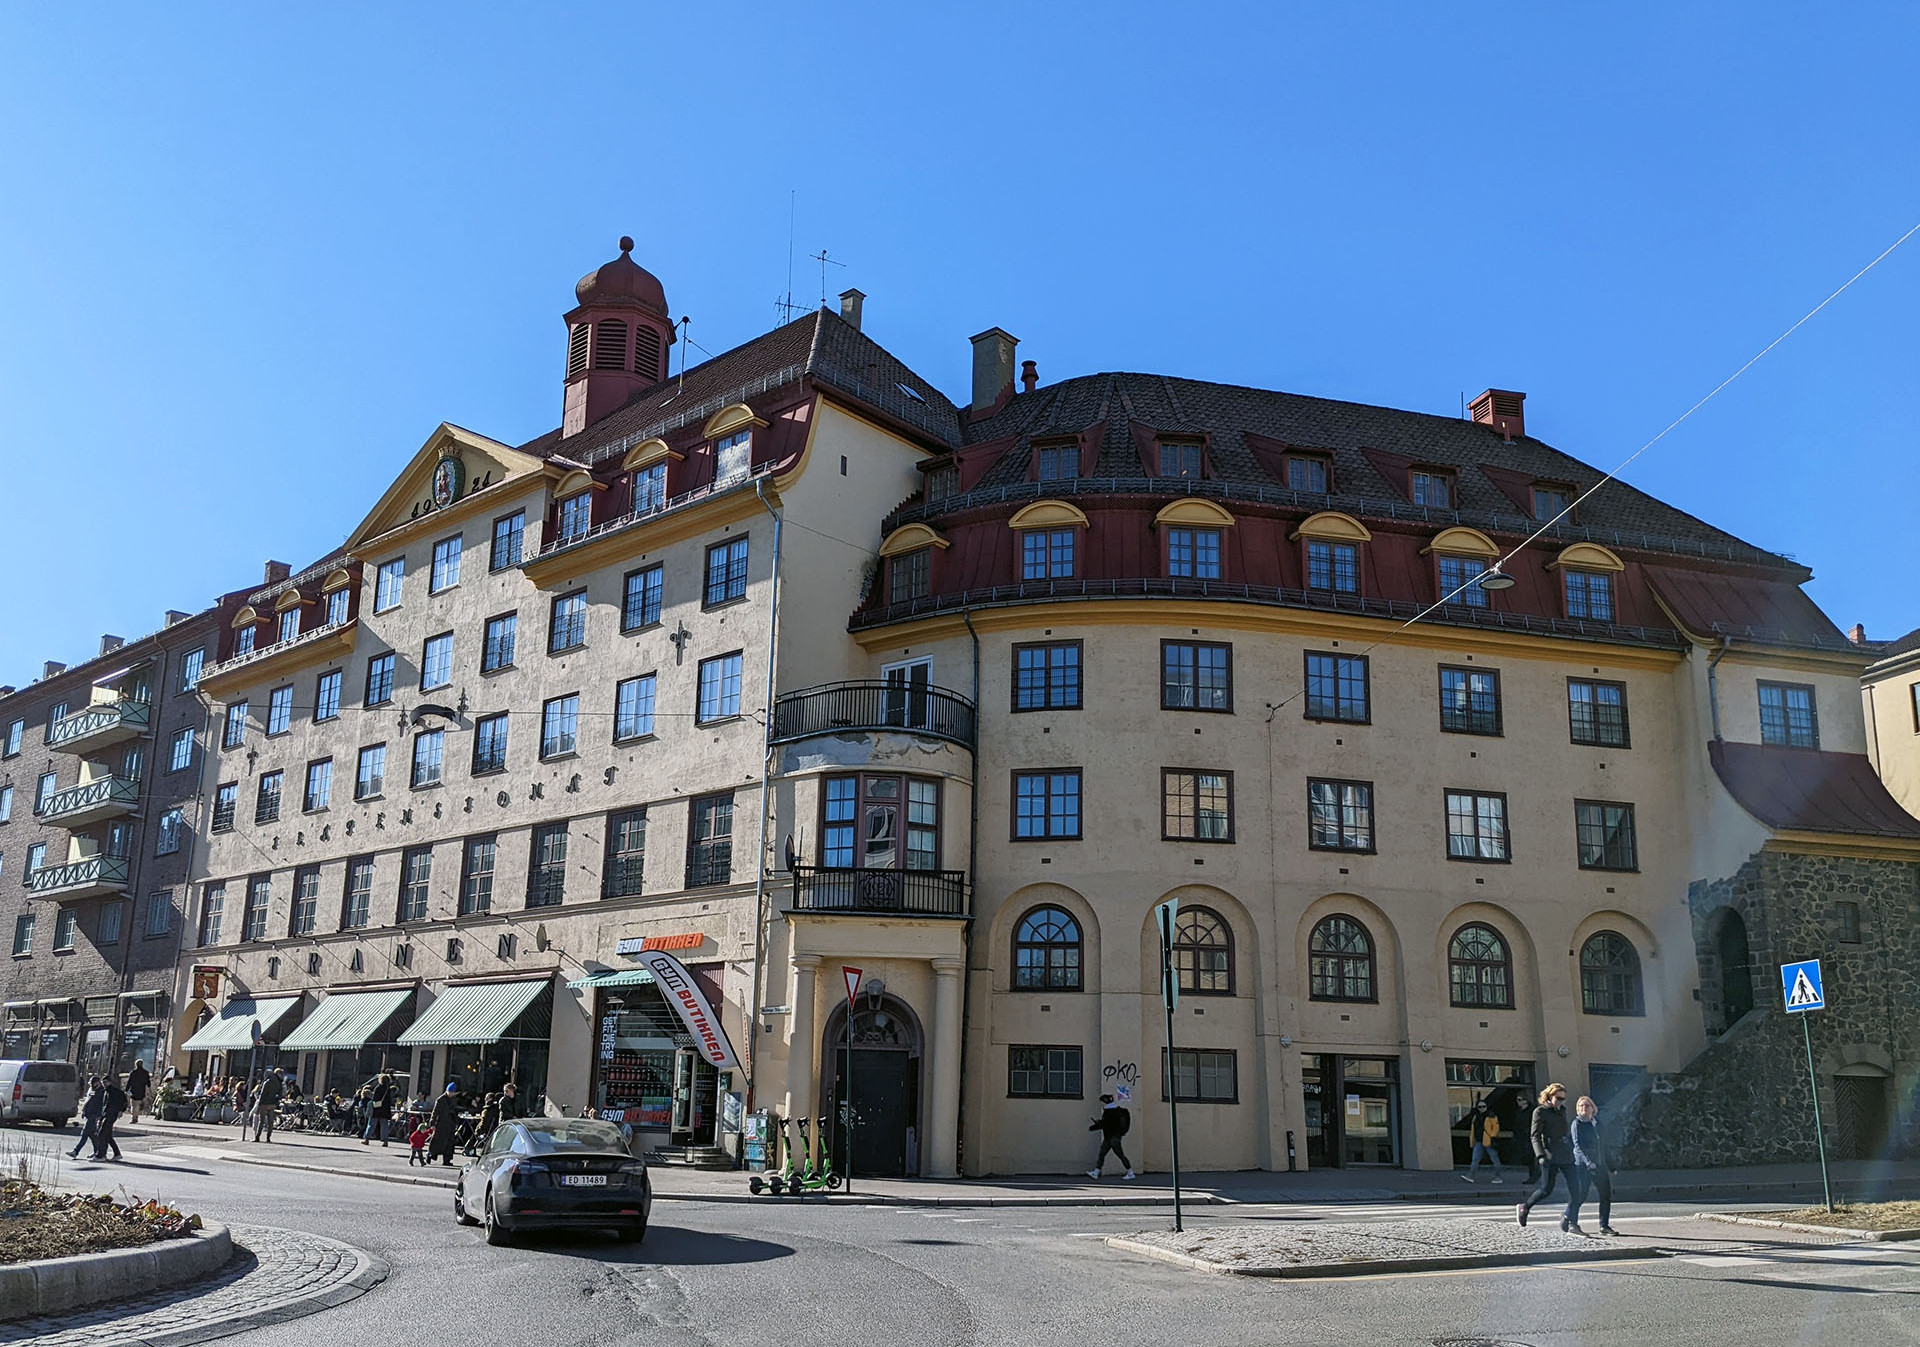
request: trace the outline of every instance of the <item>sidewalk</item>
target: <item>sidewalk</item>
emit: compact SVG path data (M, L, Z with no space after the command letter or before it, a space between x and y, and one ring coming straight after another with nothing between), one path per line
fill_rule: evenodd
M1524 1171L1508 1170L1506 1185L1461 1182L1460 1172L1372 1169L1277 1173L1255 1171L1183 1175L1182 1198L1192 1204L1380 1203L1515 1203L1525 1194ZM241 1141L238 1126L148 1120L118 1129L118 1135L180 1144L225 1160L433 1187L452 1187L457 1168L409 1166L406 1144L363 1146L354 1138L279 1131L271 1144ZM1096 1183L1079 1176L1030 1176L965 1180L855 1179L854 1193L835 1193L833 1200L923 1206L1162 1206L1172 1203L1172 1183L1166 1174L1150 1174L1130 1183L1115 1177ZM1790 1202L1820 1197L1821 1181L1817 1163L1693 1170L1626 1171L1615 1175L1615 1201ZM1832 1166L1835 1200L1868 1200L1920 1194L1920 1162L1839 1162ZM656 1199L736 1203L776 1199L751 1197L745 1172L694 1170L656 1164L651 1170Z

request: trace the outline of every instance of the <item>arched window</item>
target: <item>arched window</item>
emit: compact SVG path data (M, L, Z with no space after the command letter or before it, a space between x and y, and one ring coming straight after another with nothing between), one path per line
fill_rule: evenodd
M1204 907L1181 909L1175 926L1173 956L1181 992L1202 995L1233 995L1232 939L1231 928L1219 913Z
M1626 937L1614 931L1601 931L1589 938L1580 949L1580 971L1583 1011L1589 1015L1643 1015L1644 1009L1641 969L1636 949Z
M1052 906L1042 906L1026 914L1017 927L1014 942L1014 965L1012 987L1016 991L1081 990L1081 932L1076 920L1065 910Z
M1345 915L1334 915L1324 919L1313 928L1310 937L1310 999L1316 1000L1376 1002L1374 955L1371 939L1358 921Z
M1451 1005L1484 1009L1513 1007L1511 964L1507 946L1501 936L1488 925L1473 923L1462 927L1453 937L1449 946Z

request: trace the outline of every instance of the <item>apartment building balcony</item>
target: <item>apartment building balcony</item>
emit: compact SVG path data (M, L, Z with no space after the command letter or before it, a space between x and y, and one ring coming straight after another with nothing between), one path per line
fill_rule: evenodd
M129 881L130 862L127 858L98 855L62 864L41 866L27 875L30 897L65 901L124 893Z
M263 645L203 670L198 686L210 695L219 698L266 680L280 677L309 665L323 663L350 653L354 646L357 617L346 621L327 624L284 641Z
M821 685L781 695L775 701L772 742L779 743L826 735L870 733L901 733L947 741L972 750L978 737L976 705L966 696L930 684L875 680L857 680Z
M40 814L42 822L68 828L75 828L134 813L139 801L139 782L121 776L107 776L60 790L48 796Z
M148 733L151 719L151 706L148 702L120 699L115 701L96 703L53 722L48 728L45 738L47 746L61 752L87 754Z
M828 914L962 917L966 915L966 871L866 869L795 865L792 912Z

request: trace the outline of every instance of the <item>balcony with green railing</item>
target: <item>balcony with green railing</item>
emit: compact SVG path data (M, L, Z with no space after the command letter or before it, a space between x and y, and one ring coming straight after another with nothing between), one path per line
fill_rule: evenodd
M130 863L127 858L98 855L61 864L40 866L27 875L30 897L65 901L122 893L129 883Z
M49 795L40 811L42 822L68 828L75 828L130 814L137 808L139 800L139 782L120 776L107 776L56 791Z
M115 701L96 703L53 722L47 729L45 740L47 746L61 752L87 754L147 733L151 717L151 706L148 702L120 699Z

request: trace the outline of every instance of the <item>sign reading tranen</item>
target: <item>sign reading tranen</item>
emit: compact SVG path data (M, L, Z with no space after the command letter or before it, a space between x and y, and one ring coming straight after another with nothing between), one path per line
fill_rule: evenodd
M1813 959L1782 966L1781 971L1786 1013L1792 1014L1825 1009L1825 1002L1822 977L1819 960Z
M654 977L660 989L690 1031L703 1057L719 1070L739 1070L740 1063L715 1011L687 968L671 954L661 950L650 950L639 953L638 960Z

